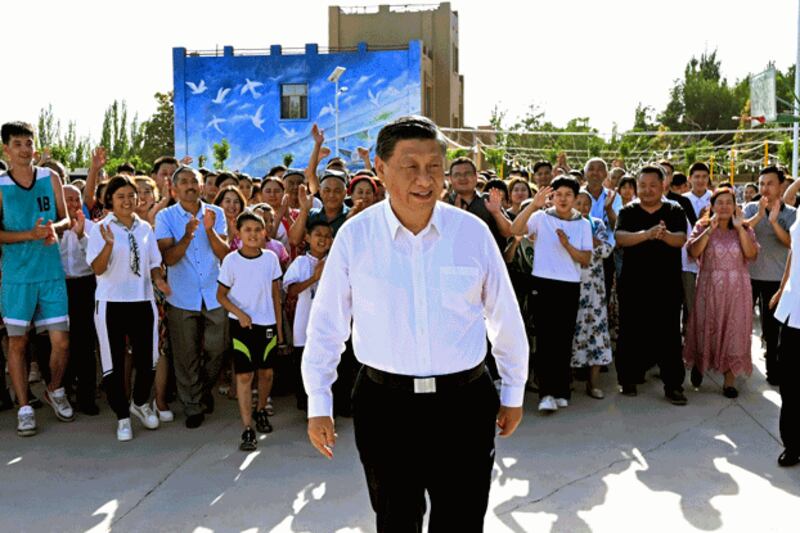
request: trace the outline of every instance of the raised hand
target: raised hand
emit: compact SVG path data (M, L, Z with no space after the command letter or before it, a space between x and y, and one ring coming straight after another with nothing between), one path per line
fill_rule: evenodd
M99 230L103 239L107 245L113 246L115 238L112 230L109 225L105 225L99 224Z
M331 149L325 146L320 147L319 155L319 159L321 160L327 158L331 153Z
M489 212L493 214L497 214L501 213L502 205L502 192L496 188L492 188L489 193L489 198L485 199L486 208Z
M548 186L538 191L534 197L532 203L538 210L545 206L550 196L553 191L552 187Z
M362 160L367 159L369 159L370 155L370 153L368 149L364 147L357 147L357 152L359 156Z
M364 209L366 205L363 199L359 199L355 201L353 206L350 211L349 215L352 216L358 213Z
M83 212L80 208L71 219L72 223L72 229L79 239L83 236L85 229L85 225L86 219Z
M605 200L604 207L606 209L610 208L612 206L617 194L615 190L609 190L609 192L608 192Z
M309 211L313 206L313 195L308 194L306 186L302 183L298 188L298 201L300 209L305 211Z
M320 129L316 123L312 127L311 131L311 135L315 143L316 144L321 146L324 142L325 138L324 134L324 130Z
M186 155L180 160L180 164L184 166L188 166L192 164L193 160L192 156Z
M208 231L213 229L215 225L216 219L216 213L211 209L206 209L203 216L203 225L205 230Z
M770 222L774 223L778 220L780 213L781 203L779 199L776 199L770 207L770 212L768 218Z
M766 210L769 205L769 200L765 197L763 197L759 200L758 205L758 214L762 216L762 217L766 214Z
M100 170L106 165L107 159L106 149L102 146L98 146L92 151L91 158L91 169L96 170Z
M194 238L195 233L200 223L199 218L198 220L194 215L187 223L185 227L185 233L184 237L190 240Z
M734 215L732 218L732 223L734 228L738 230L744 226L744 220L741 208L737 206L735 210Z
M716 213L710 217L709 222L710 231L712 232L719 228L719 219Z

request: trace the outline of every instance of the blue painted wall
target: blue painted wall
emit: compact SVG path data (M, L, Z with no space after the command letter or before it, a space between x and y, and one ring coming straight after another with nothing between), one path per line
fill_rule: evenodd
M261 176L272 166L282 163L284 154L293 153L295 167L303 167L307 163L313 143L309 135L314 122L325 130L327 146L334 150L334 85L326 79L337 65L348 68L338 82L349 90L339 97L340 153L358 166L355 149L359 146L369 147L373 155L376 136L382 125L402 115L421 112L421 42L411 41L407 50L369 50L362 44L358 51L318 54L316 45L306 45L305 54L281 55L279 46L272 46L269 55L251 56L235 56L231 47L225 47L223 55L218 57L187 57L185 48L173 48L175 107L175 145L177 155L207 156L209 168L213 161L212 145L226 138L232 147L226 167ZM285 83L308 83L308 120L280 120L280 86ZM248 88L246 80L259 84Z

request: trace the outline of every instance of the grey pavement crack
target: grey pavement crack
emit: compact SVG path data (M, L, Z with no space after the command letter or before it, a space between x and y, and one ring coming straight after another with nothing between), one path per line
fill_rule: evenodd
M121 521L132 512L136 509L178 470L203 448L208 445L211 441L207 440L196 447L189 453L173 468L165 475L132 506L123 514L112 521L110 525L113 526ZM233 422L228 422L223 429L227 429Z
M591 478L602 472L606 471L618 464L622 463L635 461L635 458L621 458L613 461L607 465L599 468L589 473L569 481L559 486L548 493L540 497L527 500L519 503L507 510L497 513L497 517L507 515L524 507L537 504L553 496L562 490L566 488ZM715 414L705 418L699 422L683 429L667 439L641 452L642 456L652 453L672 442L687 432L697 428L714 419L719 417L727 410L733 407L737 407L738 403L732 402L723 407Z

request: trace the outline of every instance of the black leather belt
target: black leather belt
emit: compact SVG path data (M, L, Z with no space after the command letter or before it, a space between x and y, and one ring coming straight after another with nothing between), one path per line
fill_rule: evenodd
M453 389L469 384L482 376L485 371L485 366L482 362L474 368L450 374L427 377L419 377L389 373L366 365L364 367L366 374L373 382L393 388L420 394L441 392Z

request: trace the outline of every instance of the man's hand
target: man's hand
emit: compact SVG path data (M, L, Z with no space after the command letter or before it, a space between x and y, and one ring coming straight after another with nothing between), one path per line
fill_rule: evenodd
M614 190L609 190L606 197L604 205L605 210L612 208L615 199L617 194Z
M647 231L648 239L651 240L659 240L663 238L666 234L666 226L664 221L660 221L658 225L654 226Z
M782 295L782 290L780 290L774 294L771 298L768 304L769 309L775 309L775 308L778 304Z
M214 228L216 220L216 213L211 209L206 209L203 216L203 225L205 230L208 231L212 230Z
M45 227L47 231L47 234L44 240L44 245L49 246L58 243L58 238L55 227L54 228L53 222L49 220L46 224Z
M780 200L776 200L770 207L770 211L768 219L770 223L777 223L780 213L781 204Z
M46 239L49 233L47 226L42 224L44 218L38 218L34 227L30 232L31 236L31 240L39 240Z
M324 130L321 130L316 123L312 125L311 135L315 143L320 146L324 143L325 138L324 134Z
M520 423L523 415L523 407L511 407L501 406L498 412L496 424L500 431L499 436L504 437L508 437L512 435Z
M764 197L763 197L759 200L758 205L758 215L761 217L765 216L767 207L769 206L769 202L768 198Z
M494 215L501 213L502 205L502 191L496 188L492 188L489 193L489 197L485 201L486 207L489 212Z
M298 188L298 202L300 209L308 212L312 208L313 204L313 195L307 193L307 189L305 185L301 184Z
M252 329L252 320L250 316L246 313L242 312L242 313L237 315L237 317L241 327L245 329Z
M333 451L337 436L334 429L334 422L332 418L328 416L320 416L316 417L312 417L308 419L308 436L313 446L324 456L329 459L333 459ZM519 416L521 417L521 407Z
M193 216L187 223L185 227L185 232L184 237L189 240L193 239L196 231L200 223L199 219Z
M85 225L86 219L82 209L78 209L75 215L71 219L72 228L71 228L79 239L83 237L85 230Z
M166 296L171 296L172 292L171 288L168 283L164 278L159 278L155 280L155 286Z
M325 146L322 146L319 151L319 160L323 160L328 157L331 153L331 149Z

